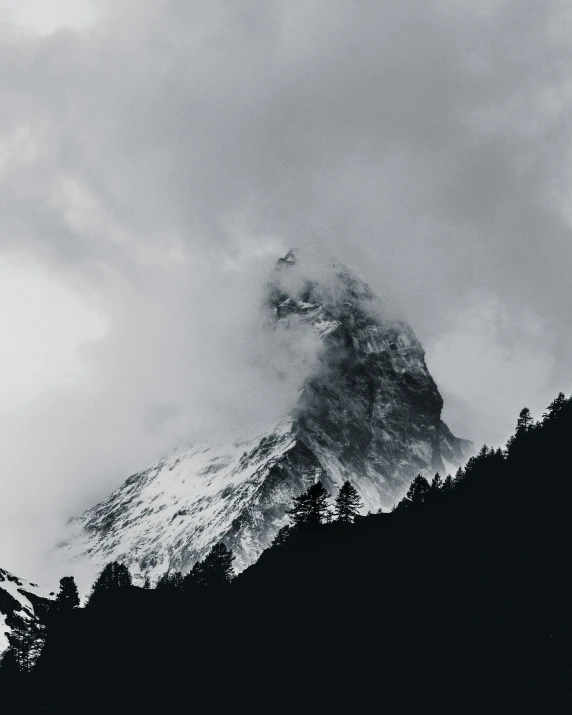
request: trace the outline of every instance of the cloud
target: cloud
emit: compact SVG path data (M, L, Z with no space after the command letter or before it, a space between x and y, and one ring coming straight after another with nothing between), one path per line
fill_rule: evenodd
M478 434L482 442L501 447L500 440L516 426L515 405L528 406L538 418L546 406L547 395L552 395L551 383L554 367L554 338L537 317L522 306L512 306L509 310L493 297L475 292L469 296L464 306L448 312L449 329L434 338L429 347L429 368L438 383L447 386L444 390L445 405L444 418L463 432ZM572 387L572 378L568 375L561 389Z
M108 326L106 335L83 346L83 377L59 390L46 392L25 416L12 416L2 481L4 504L15 520L3 542L21 539L21 547L5 546L1 559L31 565L37 537L24 538L20 511L31 500L63 515L101 493L178 437L276 412L293 398L296 369L284 383L276 379L281 345L269 345L258 330L260 289L275 258L292 245L333 254L356 269L389 306L407 317L428 349L428 360L451 407L451 427L476 441L501 441L509 432L522 402L539 404L567 385L572 344L569 138L570 126L570 17L562 3L503 0L457 2L453 0L328 1L125 0L100 4L101 17L87 30L62 29L39 36L0 26L0 252L37 265L91 306ZM499 408L498 394L506 396L506 410Z

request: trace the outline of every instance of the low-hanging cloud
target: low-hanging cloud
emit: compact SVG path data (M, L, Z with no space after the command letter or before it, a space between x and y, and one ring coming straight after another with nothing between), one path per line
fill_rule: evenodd
M305 336L293 357L282 338L261 333L260 303L266 276L276 258L292 245L333 254L356 269L391 307L410 321L428 350L428 363L444 393L450 426L473 440L502 441L523 401L538 407L560 389L568 389L572 338L569 141L570 123L570 15L560 2L428 0L350 1L123 0L105 5L106 13L88 30L60 30L40 37L0 25L0 252L38 263L96 309L108 325L106 335L82 346L83 379L43 394L25 414L6 417L2 452L3 566L36 568L39 533L55 533L63 519L100 496L177 440L270 418L295 400L296 382L313 355Z

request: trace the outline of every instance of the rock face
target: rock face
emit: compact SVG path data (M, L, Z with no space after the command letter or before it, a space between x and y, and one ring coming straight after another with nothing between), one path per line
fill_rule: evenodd
M287 520L285 513L293 498L319 477L334 495L347 478L357 487L367 510L391 507L405 492L411 479L418 473L449 472L470 454L471 442L454 437L440 418L443 401L425 363L423 348L407 323L384 316L380 302L365 283L340 264L332 263L315 278L294 250L278 262L268 290L268 309L275 329L304 328L319 338L315 362L301 389L299 398L292 412L262 435L240 439L228 444L204 444L185 447L126 481L112 496L73 520L79 534L63 547L71 558L89 559L97 569L115 558L128 564L135 576L156 576L168 569L186 570L221 538L236 552L236 569L243 569L255 560Z
M15 576L7 571L0 569L0 656L9 645L7 635L17 628L26 628L31 621L42 620L49 607L51 600L55 597L55 593L51 593L37 585Z

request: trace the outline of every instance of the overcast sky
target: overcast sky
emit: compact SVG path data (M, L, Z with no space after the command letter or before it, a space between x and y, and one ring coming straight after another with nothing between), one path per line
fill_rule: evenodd
M380 296L410 322L427 350L427 363L445 399L444 417L455 434L500 445L513 428L519 409L527 404L537 416L555 394L572 388L572 267L570 169L572 13L566 3L534 0L147 0L0 0L0 565L37 580L54 576L58 569L46 555L68 517L91 504L183 437L215 434L234 423L253 424L287 408L296 395L296 358L278 338L268 343L258 327L260 287L277 257L292 245L333 254L359 272ZM290 366L287 380L274 379Z

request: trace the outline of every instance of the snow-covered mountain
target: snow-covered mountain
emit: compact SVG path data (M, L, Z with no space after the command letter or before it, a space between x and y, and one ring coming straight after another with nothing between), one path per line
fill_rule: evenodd
M443 401L425 363L423 348L407 323L384 316L380 302L366 284L344 266L334 262L314 273L296 251L290 251L277 265L268 288L269 329L279 329L299 336L301 327L319 338L316 359L302 386L295 408L262 434L242 436L227 443L188 445L130 478L110 496L72 521L78 535L60 547L73 559L88 559L96 569L115 558L129 565L134 575L155 577L169 568L185 571L222 538L234 551L238 570L253 562L287 520L285 512L293 499L319 476L333 495L345 479L350 479L360 492L367 510L391 507L405 492L412 478L419 472L450 471L468 456L472 443L455 437L441 419Z
M55 598L55 594L35 584L15 576L7 571L0 569L0 656L9 645L7 635L15 628L24 627L30 622L38 619L42 620L42 615L46 613L52 599Z

